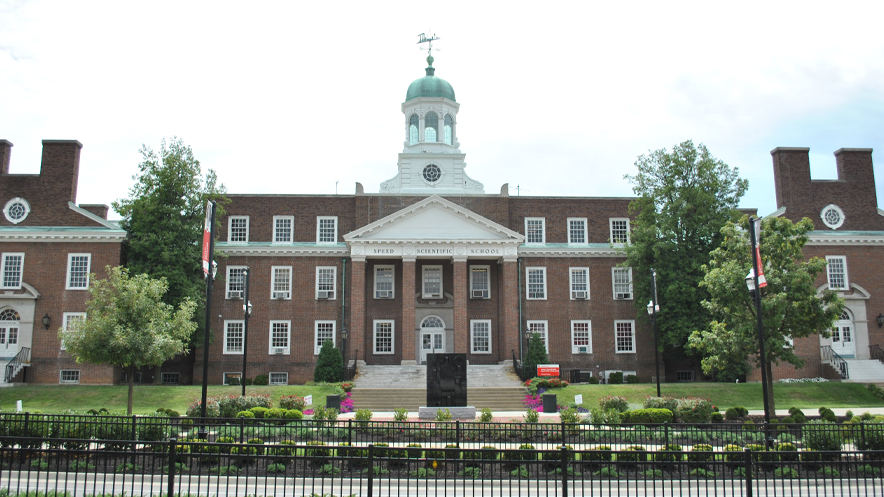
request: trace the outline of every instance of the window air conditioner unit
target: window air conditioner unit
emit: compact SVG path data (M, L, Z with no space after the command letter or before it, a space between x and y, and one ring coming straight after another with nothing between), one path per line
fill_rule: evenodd
M286 292L281 291L277 292L273 292L272 297L272 299L276 300L283 299L288 299L289 297L289 292Z
M588 347L584 346L580 346L579 348L578 346L578 353L588 353Z
M483 290L472 290L472 297L475 298L485 298L485 291Z
M332 292L328 291L318 291L317 294L317 298L320 299L329 299Z
M631 293L619 293L615 294L615 299L630 299L631 297Z
M588 299L588 292L586 291L574 291L573 294L575 299L584 300Z
M392 298L392 291L387 290L383 290L381 291L377 291L376 294L376 298Z
M426 295L425 293L423 298L428 299L437 298L441 298L441 294L435 293L427 293Z
M272 348L272 354L278 355L280 354L284 354L288 351L287 348L281 347L274 347L276 348Z
M241 299L242 297L242 291L229 291L228 294L228 299Z

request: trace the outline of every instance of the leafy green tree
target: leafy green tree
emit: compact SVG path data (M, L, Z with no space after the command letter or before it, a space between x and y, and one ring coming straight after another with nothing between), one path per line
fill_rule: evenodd
M314 381L319 382L337 382L341 381L343 362L343 358L340 350L334 346L331 340L327 340L322 344L314 371Z
M528 348L527 353L523 367L523 373L527 378L536 377L536 369L538 364L547 364L549 361L548 356L541 337L540 333L532 333L529 338L528 343Z
M60 329L58 335L68 351L78 363L109 364L121 367L127 374L129 382L128 391L127 413L132 415L135 371L144 366L158 366L180 353L185 353L188 341L196 328L196 324L192 319L197 304L185 298L176 309L162 300L168 287L164 279L153 279L144 273L131 277L127 268L107 266L107 279L99 280L92 276L90 290L91 297L86 306L86 319L73 322L68 330Z
M133 178L136 182L129 192L129 198L117 200L113 204L114 209L122 216L121 227L127 231L125 250L126 267L134 274L144 273L156 278L164 277L168 284L168 291L163 297L164 302L175 306L187 299L203 306L205 298L205 282L201 266L201 242L207 200L217 200L219 208L216 213L216 220L220 220L223 214L223 205L230 201L225 197L226 188L218 183L216 173L211 169L203 176L200 163L191 150L181 139L173 137L169 143L162 141L158 153L145 145L139 151L142 155L139 171ZM202 333L204 316L201 312L196 314Z
M701 267L709 261L709 254L722 242L720 231L726 222L738 219L737 205L749 183L739 177L738 170L713 157L702 143L697 147L690 139L673 147L672 152L662 149L638 157L636 162L637 174L624 177L633 185L633 192L638 198L630 203L631 224L630 243L626 245L627 265L633 268L634 302L641 316L646 314L645 306L651 299L651 268L656 269L658 305L657 321L662 351L669 360L678 362L695 360L685 346L691 332L706 326L710 320L708 312L700 303L709 296L707 290L699 286L704 274Z
M844 301L836 292L829 290L818 292L815 279L825 269L826 261L815 257L805 261L802 251L814 224L806 218L796 223L784 218L768 218L763 220L760 238L760 250L767 287L762 289L762 314L765 342L766 364L786 362L801 368L805 361L795 354L791 340L819 333L825 337L830 335L829 329L842 312ZM712 252L712 259L704 268L705 276L701 285L710 295L702 304L713 319L690 337L690 347L703 354L702 366L706 374L726 369L751 357L757 367L761 367L755 306L744 281L752 266L748 229L748 218L744 216L738 223L728 223L723 229L724 240L719 248ZM773 378L768 374L768 395L773 409Z

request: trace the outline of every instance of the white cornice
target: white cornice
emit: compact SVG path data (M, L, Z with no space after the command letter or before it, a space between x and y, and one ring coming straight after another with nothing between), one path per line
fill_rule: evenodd
M840 233L836 231L829 233L827 232L817 231L810 234L806 245L811 246L826 246L856 244L863 245L884 245L884 234L872 234L860 232L852 233Z
M322 245L308 246L264 245L257 246L241 245L228 245L224 246L216 246L217 250L230 256L348 256L350 251L348 247L344 246L320 246Z
M81 230L53 230L53 228L30 228L22 231L4 230L0 230L0 242L60 242L121 243L126 237L126 232L122 230L117 230L111 231L100 228L89 228Z
M518 255L521 257L625 257L625 251L619 247L608 247L604 248L594 247L535 247L523 246L518 249Z

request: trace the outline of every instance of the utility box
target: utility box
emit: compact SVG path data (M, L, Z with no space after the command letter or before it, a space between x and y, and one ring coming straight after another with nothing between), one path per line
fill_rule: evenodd
M427 354L427 407L467 407L467 361L466 354L460 353L443 353L439 354Z

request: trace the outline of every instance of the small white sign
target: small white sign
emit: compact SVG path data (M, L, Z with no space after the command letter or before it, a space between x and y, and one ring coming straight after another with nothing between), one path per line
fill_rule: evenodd
M308 406L312 405L312 395L309 395L304 398L305 402L305 405Z
M22 412L23 409L22 404L22 400L18 400L16 403L16 412Z
M575 395L574 400L576 405L578 405L578 406L583 404L583 398L582 394L577 394L579 395Z

